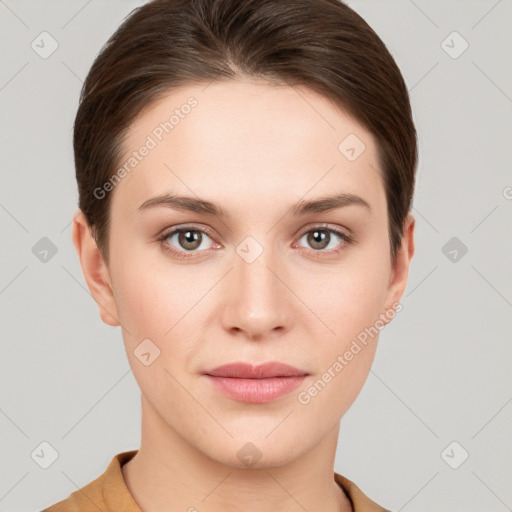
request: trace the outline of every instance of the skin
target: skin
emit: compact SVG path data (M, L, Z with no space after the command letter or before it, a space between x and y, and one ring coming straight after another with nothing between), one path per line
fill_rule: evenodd
M146 512L165 510L234 511L312 510L326 512L353 510L347 496L332 479L340 421L359 393L373 363L378 337L374 337L308 404L301 404L296 397L319 379L348 348L354 339L399 301L405 289L410 261L414 252L414 217L407 216L402 244L393 263L390 258L386 196L373 135L327 99L303 87L278 86L247 78L219 83L194 85L176 89L141 112L133 123L124 144L127 156L142 145L154 128L193 95L199 103L112 191L109 266L102 258L80 209L74 217L73 239L86 280L104 323L121 327L129 363L141 390L142 438L138 454L122 468L124 479L137 504ZM247 404L229 398L214 389L200 372L235 361L254 362L281 361L310 373L298 389L268 404ZM166 192L197 197L219 204L232 216L228 219L164 207L136 211L145 200ZM358 204L296 218L286 214L294 203L335 193L352 193L366 200L372 211ZM158 242L158 235L186 224L187 228L210 230L190 253L176 235ZM332 233L323 246L307 235L322 222L357 237L350 245ZM337 147L350 132L363 141L367 149L355 160L350 162ZM146 367L133 353L147 337L160 349L160 356ZM264 251L249 264L236 251L246 236L253 236ZM236 453L250 441L262 455L256 466L247 467ZM166 245L188 257L179 260L163 249Z

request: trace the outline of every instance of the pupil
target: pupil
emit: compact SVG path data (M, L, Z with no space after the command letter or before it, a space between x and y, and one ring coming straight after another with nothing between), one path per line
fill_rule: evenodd
M314 247L314 244L320 244L320 247L316 247L319 248L324 248L326 244L321 242L325 242L326 239L328 239L328 235L326 231L324 230L316 230L312 232L312 237L313 241L309 243L311 243Z
M182 240L180 240L182 246L189 249L193 249L197 247L197 240L199 240L200 236L199 232L195 231L189 231L191 230L183 232L182 231L181 236Z

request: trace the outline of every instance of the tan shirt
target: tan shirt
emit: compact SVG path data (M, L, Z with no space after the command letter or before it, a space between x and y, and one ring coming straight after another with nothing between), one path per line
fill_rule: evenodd
M125 483L121 469L122 465L127 462L136 454L138 449L120 453L114 456L105 472L97 478L77 491L71 493L69 497L43 510L42 512L142 512L135 501ZM355 512L389 512L368 498L353 482L334 472L334 478L348 496Z

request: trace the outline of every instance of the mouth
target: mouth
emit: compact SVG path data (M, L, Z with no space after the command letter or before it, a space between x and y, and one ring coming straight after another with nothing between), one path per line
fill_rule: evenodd
M277 362L270 362L256 366L245 363L232 363L202 372L206 379L213 385L215 389L234 400L247 403L267 403L287 394L301 385L309 373L286 364Z

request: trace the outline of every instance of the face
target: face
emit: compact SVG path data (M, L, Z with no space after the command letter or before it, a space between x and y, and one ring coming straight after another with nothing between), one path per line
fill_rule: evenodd
M127 355L148 411L160 422L160 427L175 432L210 458L232 466L242 466L244 450L261 456L260 466L281 465L309 451L336 427L362 388L375 355L379 329L396 315L405 284L411 248L401 250L394 265L390 258L386 196L374 136L325 98L305 88L269 85L252 81L228 81L173 90L138 116L124 141L126 170L112 190L109 266L103 270L110 292L103 292L102 320L112 325L121 325ZM274 367L274 378L254 380L205 376L221 365L239 362L255 365L276 361L294 367L300 376L286 377ZM180 195L190 199L176 201Z

